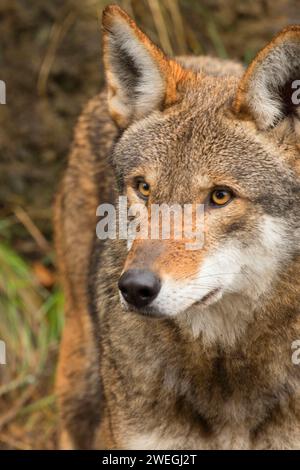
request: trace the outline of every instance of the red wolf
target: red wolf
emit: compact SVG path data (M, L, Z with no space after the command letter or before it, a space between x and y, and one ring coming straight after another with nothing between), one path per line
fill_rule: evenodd
M297 83L300 78L300 26L288 26L260 51L246 71L237 63L206 57L168 59L118 6L109 6L103 12L103 46L107 88L88 104L78 123L67 169L56 201L55 216L56 242L59 266L66 299L66 319L57 378L57 391L61 417L61 446L67 448L162 449L294 449L300 447L300 367L292 362L292 343L300 338L300 267L299 244L300 214L300 112ZM98 240L95 234L97 205L114 201L119 195L127 196L129 203L143 203L149 212L152 204L203 204L205 241L200 250L186 250L185 240L170 239L144 240L137 237L128 247L125 240Z

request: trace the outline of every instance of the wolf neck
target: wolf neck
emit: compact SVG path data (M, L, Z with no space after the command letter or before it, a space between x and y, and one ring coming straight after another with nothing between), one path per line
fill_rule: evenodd
M245 332L248 326L253 319L255 314L255 305L247 297L231 294L224 296L221 300L214 304L205 308L192 309L186 316L186 321L194 338L201 337L205 345L209 346L216 343L225 346L233 346L236 342Z
M264 329L270 324L274 326L284 321L286 316L292 316L292 313L298 310L300 302L300 262L299 256L287 268L284 273L280 273L279 280L273 283L269 291L255 300L246 295L232 294L224 295L222 299L214 304L205 308L195 308L187 313L180 319L180 323L184 322L188 327L193 337L202 339L204 346L211 346L218 345L225 348L236 346L239 342L246 343L251 340L249 333L252 329L253 324L255 323L255 330Z

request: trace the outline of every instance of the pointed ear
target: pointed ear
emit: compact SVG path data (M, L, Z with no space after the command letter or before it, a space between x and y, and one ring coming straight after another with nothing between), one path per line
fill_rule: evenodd
M152 43L150 39L138 28L133 20L117 5L112 5L105 8L102 21L103 29L103 50L104 64L108 88L108 102L110 114L120 128L125 128L136 119L144 117L154 110L173 103L178 99L177 84L189 74L176 62L168 59L160 49Z
M233 106L236 113L249 115L255 120L258 127L265 130L273 127L282 120L287 117L291 117L296 127L299 128L300 108L300 25L297 25L288 27L282 31L264 48L260 51L248 68L240 82Z

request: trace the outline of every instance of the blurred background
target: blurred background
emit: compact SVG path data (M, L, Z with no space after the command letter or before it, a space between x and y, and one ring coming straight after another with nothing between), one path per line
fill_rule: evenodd
M53 390L58 346L63 324L63 297L58 285L52 241L52 200L66 162L74 124L85 102L102 88L104 81L101 60L100 18L103 7L112 2L99 0L0 0L0 79L6 82L6 105L0 105L0 339L6 342L7 365L0 365L0 449L15 449L56 448L57 415ZM259 49L280 29L290 23L300 23L299 0L121 0L113 2L122 5L145 32L170 55L181 54L206 54L237 59L247 64Z

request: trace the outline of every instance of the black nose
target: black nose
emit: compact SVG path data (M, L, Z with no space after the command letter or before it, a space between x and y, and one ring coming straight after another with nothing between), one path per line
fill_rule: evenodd
M150 271L139 269L131 269L122 274L119 280L118 285L121 292L125 300L129 303L139 308L144 307L149 304L155 299L159 292L161 286L159 278L152 272Z

